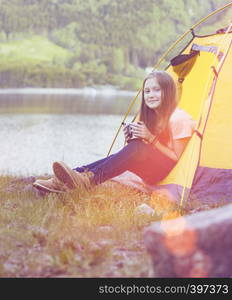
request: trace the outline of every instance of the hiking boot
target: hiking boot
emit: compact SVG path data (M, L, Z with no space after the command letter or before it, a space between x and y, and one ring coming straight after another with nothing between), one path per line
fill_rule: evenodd
M87 190L91 189L91 184L90 180L92 176L93 178L93 173L91 172L86 172L80 173L69 168L65 163L61 162L54 162L53 165L53 171L56 177L70 189L83 188Z
M39 190L41 190L46 192L59 193L63 193L67 191L68 191L67 187L55 177L52 177L52 178L45 180L39 180L41 179L36 180L33 184L33 186Z

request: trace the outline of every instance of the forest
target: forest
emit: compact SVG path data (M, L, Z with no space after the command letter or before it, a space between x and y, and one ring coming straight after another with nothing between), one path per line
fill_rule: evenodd
M221 0L173 0L71 0L0 0L0 88L39 87L81 88L87 86L100 86L109 85L120 89L133 90L139 88L144 77L147 69L152 68L157 60L172 43L195 23L208 14L231 1ZM231 9L217 15L217 18L212 18L200 28L202 34L213 33L221 26L227 26L226 20L231 16Z

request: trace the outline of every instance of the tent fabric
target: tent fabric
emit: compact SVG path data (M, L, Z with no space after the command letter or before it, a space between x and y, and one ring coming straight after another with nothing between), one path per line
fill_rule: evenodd
M222 204L226 203L231 202L232 198L232 171L228 169L222 169L202 167L198 167L189 196L190 199L193 200L197 199L206 204Z
M198 55L194 56L195 61L190 70L181 84L181 90L179 107L188 112L197 123L197 132L194 132L188 144L176 166L165 179L160 182L157 186L148 186L136 178L132 179L133 175L127 173L122 176L124 182L149 193L155 193L156 190L163 189L167 189L178 202L189 200L198 200L202 202L214 201L219 203L223 201L232 201L232 140L231 136L232 130L232 78L231 74L232 66L232 33L223 34L219 33L208 36L195 36L191 42L183 51L180 55L189 55L193 49L199 51ZM167 70L178 83L179 76L175 71L175 66L170 65ZM115 179L120 181L120 177Z

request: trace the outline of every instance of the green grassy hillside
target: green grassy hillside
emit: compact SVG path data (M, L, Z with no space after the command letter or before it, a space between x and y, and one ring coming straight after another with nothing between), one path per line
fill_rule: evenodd
M41 63L48 63L53 64L51 63L63 64L72 56L71 52L53 43L47 39L43 37L39 36L31 36L33 37L8 42L0 43L0 54L1 58L0 65L17 63L21 62L26 63L36 64Z
M122 89L127 89L132 90L140 88L142 78L144 77L144 71L140 71L133 67L129 67L131 71L128 73L135 74L127 76L122 74L117 75L112 73L107 74L106 68L99 60L95 60L82 64L77 62L73 52L56 44L44 37L36 35L26 38L9 41L0 43L0 54L1 58L0 65L0 87L4 88L9 87L43 87L76 88L87 86L110 84Z

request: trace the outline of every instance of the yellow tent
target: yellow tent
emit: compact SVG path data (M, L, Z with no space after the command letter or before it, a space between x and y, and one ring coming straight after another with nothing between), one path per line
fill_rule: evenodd
M196 36L191 28L193 36L191 40L181 53L172 59L167 71L172 74L178 84L180 100L179 107L182 108L192 116L197 122L198 126L185 150L176 166L167 177L156 186L153 190L165 189L169 191L182 205L186 199L195 199L207 201L228 201L232 200L232 25L220 30L214 34L203 36ZM231 7L232 3L226 6Z
M196 36L182 53L180 56L188 54L192 51L198 51L194 64L190 66L191 70L185 78L179 85L182 85L179 106L189 113L198 123L197 129L186 148L179 162L173 170L159 185L165 187L178 199L186 199L191 190L191 198L198 199L220 200L224 200L228 197L232 197L232 140L231 136L232 132L232 78L231 74L232 66L232 34L229 27L227 30L208 36ZM177 66L170 65L167 70L175 77L177 82L180 77L177 75L182 72L181 67L178 71Z

